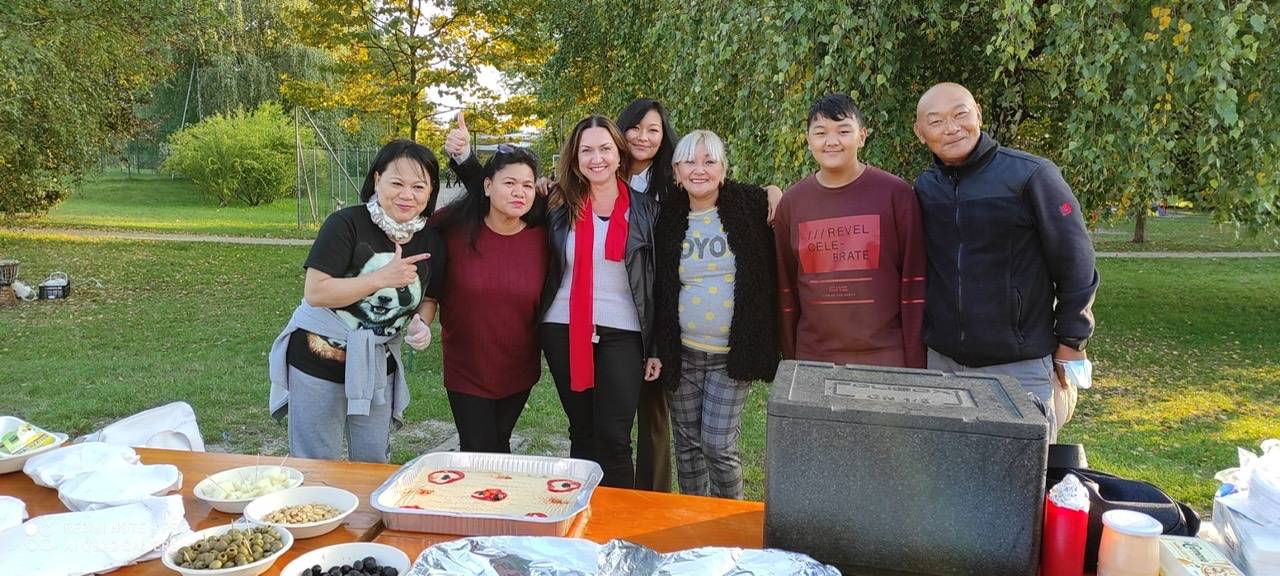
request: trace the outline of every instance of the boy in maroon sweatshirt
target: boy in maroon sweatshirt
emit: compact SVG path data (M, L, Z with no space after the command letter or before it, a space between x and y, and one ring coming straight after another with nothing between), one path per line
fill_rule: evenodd
M858 160L858 150L864 146L867 133L864 115L846 94L833 94L818 99L809 110L806 140L820 170L791 186L778 205L774 227L779 281L780 341L784 358L924 369L927 360L921 334L924 309L926 264L920 206L911 186L896 176Z

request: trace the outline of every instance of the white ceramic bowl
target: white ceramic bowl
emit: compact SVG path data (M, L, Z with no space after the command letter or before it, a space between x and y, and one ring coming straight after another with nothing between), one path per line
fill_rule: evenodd
M49 432L55 439L53 443L35 450L16 456L0 456L0 474L4 474L21 471L27 460L36 455L56 449L65 443L69 437L65 434ZM18 428L24 421L18 418L10 416L1 416L0 421L0 437Z
M376 559L379 565L394 567L403 576L407 574L411 565L410 560L404 552L392 546L368 542L355 542L329 546L308 552L294 559L281 570L281 576L299 576L312 567L318 564L323 571L334 565L348 564L369 557Z
M206 529L179 537L171 541L162 554L162 562L165 567L186 576L256 576L265 572L286 552L290 549L294 541L292 534L285 530L275 527L271 528L281 534L283 544L282 548L258 561L243 566L218 569L195 569L181 568L174 562L173 558L182 547L190 545L211 536L218 536L234 528L246 529L254 526L245 524L238 525L229 524Z
M245 518L256 524L276 526L287 529L297 539L312 538L329 532L340 526L345 518L357 509L360 499L353 493L336 487L320 486L303 486L271 493L254 499L243 511ZM326 520L302 524L286 524L267 521L264 517L281 508L307 504L321 504L331 506L339 511L339 515Z
M298 487L303 481L303 474L299 471L292 468L273 465L259 465L230 469L214 474L198 483L193 490L195 497L211 504L213 508L223 512L237 514L242 513L246 506L256 498L263 495L241 499L226 499L214 497L207 491L218 484L228 488L232 482L238 479L252 478L257 475L263 475L276 471L283 471L289 478L289 483L281 490Z

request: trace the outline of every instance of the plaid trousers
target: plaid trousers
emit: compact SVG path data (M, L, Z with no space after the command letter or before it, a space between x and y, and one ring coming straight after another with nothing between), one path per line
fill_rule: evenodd
M727 373L727 355L705 352L683 347L679 382L676 388L667 392L672 424L679 486L681 493L743 499L743 478L738 447L742 411L748 398L750 382L731 379Z

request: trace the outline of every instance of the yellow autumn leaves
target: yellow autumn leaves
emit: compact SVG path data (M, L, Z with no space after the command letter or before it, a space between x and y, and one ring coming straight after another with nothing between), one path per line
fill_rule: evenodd
M1151 9L1151 14L1157 25L1157 32L1146 32L1143 36L1144 40L1155 42L1161 37L1160 33L1170 28L1174 21L1170 7L1154 6ZM1186 41L1193 27L1187 20L1183 19L1177 23L1176 31L1172 37L1173 45L1181 47L1182 51L1187 51Z

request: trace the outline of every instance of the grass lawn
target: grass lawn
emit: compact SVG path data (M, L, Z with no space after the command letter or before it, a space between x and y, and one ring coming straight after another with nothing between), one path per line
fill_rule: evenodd
M22 260L21 277L31 283L55 269L71 274L74 296L67 301L31 303L0 310L0 324L7 335L0 343L0 414L15 414L55 430L81 434L111 420L168 401L183 399L195 406L206 440L237 452L283 454L285 429L266 415L266 351L301 296L303 248L81 239L0 231L0 256ZM1064 441L1085 442L1094 468L1152 481L1203 511L1208 509L1214 488L1213 472L1234 464L1236 446L1255 448L1261 439L1280 436L1280 327L1280 259L1202 260L1110 260L1099 262L1104 283L1095 310L1099 325L1089 351L1095 362L1096 387L1085 394L1075 420L1064 430ZM450 434L450 412L439 381L439 346L415 357L409 375L414 399L406 415L411 425L393 436L393 458L401 463ZM566 424L548 376L537 386L516 433L530 440L525 452L562 451ZM757 386L749 400L741 442L749 498L762 498L766 386Z
M1148 218L1146 226L1146 242L1139 244L1131 243L1134 225L1132 220L1115 223L1109 226L1101 226L1094 232L1094 245L1097 250L1132 252L1137 251L1242 252L1280 252L1280 233L1275 232L1251 235L1245 230L1232 225L1216 225L1208 214L1178 210L1169 210L1167 216Z
M130 230L165 233L300 238L314 238L315 228L299 229L297 225L296 202L292 196L264 206L252 207L237 205L219 208L216 200L203 194L189 180L150 173L127 175L122 172L108 172L90 179L44 217L19 219L16 225L34 227Z
M252 208L241 206L219 208L214 200L201 194L190 181L165 175L144 173L129 175L119 171L111 171L92 177L59 206L43 217L22 219L11 223L28 227L106 229L168 233L295 238L313 238L316 228L298 229L295 202L291 196L266 206ZM1099 227L1094 234L1095 247L1100 251L1269 251L1280 251L1280 233L1252 235L1234 226L1214 224L1208 214L1171 209L1168 216L1148 218L1146 244L1130 243L1133 231L1132 220ZM327 175L321 172L322 189L327 190Z

